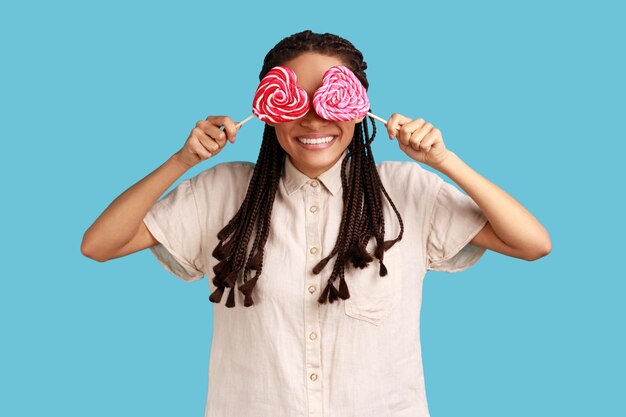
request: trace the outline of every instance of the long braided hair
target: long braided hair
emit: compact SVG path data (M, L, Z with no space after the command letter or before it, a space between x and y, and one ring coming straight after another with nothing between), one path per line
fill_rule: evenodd
M341 178L343 190L343 212L337 241L332 251L313 268L313 274L319 274L331 259L336 256L332 272L317 302L324 304L327 300L331 303L339 298L348 299L350 295L344 276L344 269L349 260L355 268L366 268L376 257L379 262L379 276L387 276L387 269L383 263L384 253L403 237L404 228L401 216L380 180L370 146L376 134L374 119L370 117L373 132L370 138L366 118L355 125L354 135L341 166ZM286 154L279 144L274 127L265 124L261 149L244 200L235 216L217 235L219 242L211 254L219 261L213 268L215 275L212 281L217 288L209 297L210 302L220 303L225 288L230 288L225 307L235 307L235 283L244 295L244 306L248 307L254 304L252 291L262 271L264 250L270 228L271 213ZM367 90L369 85L364 71L368 67L361 52L345 39L329 33L319 34L306 30L285 38L267 53L259 77L259 81L274 67L310 51L341 58L345 65L351 69ZM385 228L382 207L382 195L389 201L400 223L400 233L395 239L384 241ZM373 256L365 248L373 235L377 243ZM246 254L253 231L256 232L250 253ZM236 282L243 268L243 283ZM339 289L332 283L339 277ZM250 270L255 270L255 276L250 278Z

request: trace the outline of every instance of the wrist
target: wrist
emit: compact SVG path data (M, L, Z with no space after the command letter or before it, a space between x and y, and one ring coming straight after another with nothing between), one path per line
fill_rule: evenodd
M446 154L444 156L437 164L433 164L432 167L433 168L445 174L445 173L454 162L453 160L459 157L452 151L448 150L446 150Z
M169 160L172 164L176 166L176 168L181 170L185 172L191 168L193 166L191 166L183 161L179 152L177 152L170 157Z

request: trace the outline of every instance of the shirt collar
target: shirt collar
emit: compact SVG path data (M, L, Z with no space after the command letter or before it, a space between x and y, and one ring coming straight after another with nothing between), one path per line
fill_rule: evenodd
M311 181L311 178L301 172L294 166L290 160L289 155L285 154L283 177L284 184L288 194L290 195L299 189L305 184ZM326 171L318 176L317 178L328 190L333 196L338 192L342 185L341 180L341 166L343 161L348 153L346 148L336 163Z

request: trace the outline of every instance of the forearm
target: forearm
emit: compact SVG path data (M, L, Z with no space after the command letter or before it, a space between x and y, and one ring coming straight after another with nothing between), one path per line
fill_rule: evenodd
M84 234L81 249L85 253L89 253L103 255L113 253L130 241L138 229L146 214L164 192L190 168L178 159L179 155L175 154L164 163L151 173L119 195L103 212L95 221Z
M450 155L436 168L456 183L472 198L485 214L498 237L509 246L530 253L536 253L540 249L550 245L550 239L547 231L528 210L511 196L495 184L479 174L454 153L450 151Z

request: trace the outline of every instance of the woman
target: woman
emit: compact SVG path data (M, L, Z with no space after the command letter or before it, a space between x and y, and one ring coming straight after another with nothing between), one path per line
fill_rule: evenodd
M544 227L517 201L468 166L444 145L441 132L430 123L393 113L386 125L387 133L411 159L435 168L457 183L468 196L415 162L374 162L370 146L376 132L373 120L371 138L365 118L343 121L326 120L311 107L303 116L290 121L266 122L258 163L224 162L182 182L162 199L156 201L187 169L219 153L229 141L233 147L239 128L228 116L210 116L196 124L182 148L156 170L120 195L85 233L81 250L87 256L101 262L149 248L168 271L189 282L208 276L214 310L214 334L211 352L206 416L428 416L419 333L422 282L427 270L454 272L470 267L489 249L522 259L535 260L550 252L550 239ZM277 65L292 69L299 85L311 99L323 83L324 73L337 64L349 68L367 90L364 56L349 42L337 36L304 31L283 39L266 55L260 81Z

